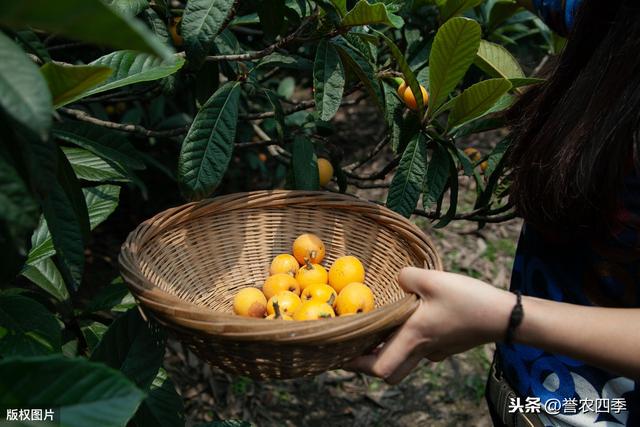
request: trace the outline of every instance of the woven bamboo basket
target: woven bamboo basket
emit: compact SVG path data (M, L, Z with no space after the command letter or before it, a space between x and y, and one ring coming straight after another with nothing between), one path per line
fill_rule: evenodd
M140 224L128 237L122 248L119 259L121 273L145 314L169 328L200 357L228 372L259 379L309 376L340 367L343 363L374 348L410 316L418 304L415 295L405 293L396 282L400 268L411 265L441 270L441 261L431 241L411 222L387 208L348 196L323 192L285 191L257 191L226 196L188 204L167 210ZM347 254L356 256L363 262L366 272L365 282L374 292L376 309L366 314L302 322L272 321L235 316L232 311L232 299L239 289L250 286L261 287L268 274L268 267L273 257L280 253L290 253L293 239L307 231L322 237L327 254L323 263L327 269L336 258Z

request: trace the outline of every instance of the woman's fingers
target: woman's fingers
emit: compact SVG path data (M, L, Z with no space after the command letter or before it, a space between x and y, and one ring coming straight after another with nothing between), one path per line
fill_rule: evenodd
M424 357L420 354L413 354L401 363L396 369L385 381L390 384L397 384L401 382L411 371L413 371L418 364Z

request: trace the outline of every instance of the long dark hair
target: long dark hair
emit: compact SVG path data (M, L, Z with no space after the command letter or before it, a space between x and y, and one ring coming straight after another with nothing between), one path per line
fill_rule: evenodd
M602 230L611 225L612 217L619 202L618 197L624 178L634 169L639 171L640 109L640 0L583 0L571 35L563 53L557 60L547 82L526 92L507 114L511 124L512 145L508 157L512 181L511 199L519 213L526 221L552 230L576 232Z

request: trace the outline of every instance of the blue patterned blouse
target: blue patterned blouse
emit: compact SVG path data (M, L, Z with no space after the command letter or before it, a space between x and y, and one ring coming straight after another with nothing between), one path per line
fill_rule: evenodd
M616 217L617 228L606 238L595 241L576 239L564 240L546 234L529 225L523 227L513 268L511 290L520 290L523 294L551 300L583 305L630 308L640 308L640 176L631 173L625 180ZM640 382L608 372L562 355L548 353L536 348L517 344L511 345L498 344L498 349L506 379L525 401L529 398L539 399L543 409L549 401L562 410L552 410L549 417L543 417L547 425L593 426L640 426Z
M525 224L522 230L513 268L511 288L527 295L575 304L614 307L640 308L640 175L630 171L619 196L620 204L615 216L616 229L597 241L582 239L564 239L543 232ZM562 355L552 354L530 346L498 344L498 349L505 378L520 395L522 405L531 404L530 408L542 407L542 422L550 426L640 426L640 382L617 375ZM552 29L565 35L570 32L580 0L532 0L537 12Z

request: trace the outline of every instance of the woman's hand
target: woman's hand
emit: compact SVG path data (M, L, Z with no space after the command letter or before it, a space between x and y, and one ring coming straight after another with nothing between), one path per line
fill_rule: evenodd
M504 338L512 310L517 300L513 294L472 278L456 274L415 268L406 268L401 271L399 283L407 291L417 294L421 305L386 343L372 354L359 357L349 362L344 368L362 372L385 379L389 383L399 383L425 357L433 361L440 361L452 354L462 352L484 343L499 341ZM562 354L634 379L640 378L640 309L609 308L577 305L523 296L524 319L514 333L514 342L542 349L551 353Z
M411 267L402 270L399 277L400 286L408 292L415 293L420 299L420 305L412 315L388 341L373 354L362 356L351 361L345 368L359 371L382 378L389 383L398 383L425 357L433 361L440 361L452 354L462 352L484 343L500 340L505 334L511 310L516 302L516 297L512 294L475 279L461 275L439 271L419 269Z

